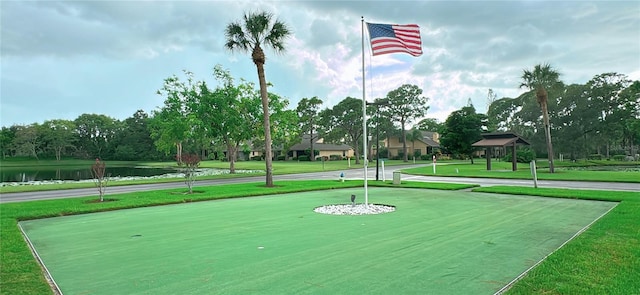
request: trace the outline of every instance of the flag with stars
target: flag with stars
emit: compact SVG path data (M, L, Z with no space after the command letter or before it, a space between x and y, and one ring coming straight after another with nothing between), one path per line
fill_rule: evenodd
M372 51L374 56L378 55L394 53L406 53L415 56L420 56L422 52L420 32L419 26L415 24L400 25L394 24L381 24L367 23L368 30L371 44Z

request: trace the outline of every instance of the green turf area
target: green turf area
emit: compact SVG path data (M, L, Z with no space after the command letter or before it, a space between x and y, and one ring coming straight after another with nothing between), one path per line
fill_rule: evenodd
M429 165L421 167L408 169L402 169L403 173L416 175L435 176L460 177L497 178L508 179L532 179L529 164L518 163L517 167L518 171L512 171L512 164L508 162L492 162L492 170L486 171L486 160L477 160L474 164L464 163L448 163L436 166L436 174L433 173L433 167ZM617 182L623 182L636 183L640 182L640 171L589 171L567 170L562 167L572 167L567 164L557 166L556 173L550 173L548 168L537 168L537 179L544 180L594 181ZM589 164L585 163L585 166L593 166L593 163ZM638 163L633 165L628 167L638 167Z
M394 213L364 216L332 216L311 212L315 206L348 202L349 196L354 192L362 202L361 188L353 188L150 207L20 222L64 294L221 294L257 293L284 294L322 293L331 294L365 293L370 294L491 294L558 247L585 226L617 204L608 202L515 196L480 193L392 188L370 188L370 202L397 206Z

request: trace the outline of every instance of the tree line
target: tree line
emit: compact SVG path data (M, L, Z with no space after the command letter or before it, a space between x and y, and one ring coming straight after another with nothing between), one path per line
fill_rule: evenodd
M228 70L216 65L212 71L218 85L213 89L204 80L197 80L191 72L185 71L183 77L173 75L165 79L162 88L156 92L165 99L163 105L158 107L149 114L142 110L121 121L103 114L83 114L73 120L55 119L27 125L14 125L0 129L0 148L3 158L20 157L30 157L36 159L89 159L141 161L146 160L167 160L180 159L182 154L197 154L203 159L217 159L229 161L232 168L238 154L244 154L246 159L252 151L257 151L266 156L260 94L253 83L242 80L237 84ZM323 101L317 97L302 98L295 109L289 109L289 100L269 91L269 114L273 146L278 148L272 158L286 157L289 147L300 142L302 135L309 134L312 142L321 137L327 143L344 143L353 147L357 155L362 153L362 99L347 97L333 107L321 109ZM401 126L425 114L428 107L419 87L406 84L389 93L388 97L376 101L385 100L385 105L371 104L367 106L369 134L378 129L383 138L392 135L402 135Z
M217 65L212 72L219 85L212 89L205 81L197 81L191 72L184 72L184 79L174 75L166 79L158 94L165 98L164 104L148 114L141 110L122 121L100 114L83 114L74 120L52 119L41 124L15 125L0 129L0 147L3 157L66 158L117 160L171 160L182 151L199 155L203 159L219 159L229 161L232 170L236 155L258 150L265 155L260 93L253 83L242 80L237 84L228 71ZM477 112L471 103L450 115L443 124L432 118L422 119L428 110L428 98L422 96L422 89L415 85L402 85L385 96L367 104L369 146L366 152L370 153L378 145L375 134L381 141L390 136L404 137L403 143L412 142L421 136L419 130L440 132L441 136L441 149L443 153L472 157L475 150L470 144L480 139L483 132L513 131L528 140L538 157L548 157L547 151L544 117L534 89L515 98L504 97L492 100L486 115ZM607 73L596 76L585 84L565 85L559 81L548 88L549 127L556 153L571 159L594 157L610 158L614 155L635 155L640 138L640 81L631 81L622 74ZM288 109L289 100L268 91L271 126L275 159L287 157L288 148L299 142L303 134L311 142L309 154L313 155L313 142L321 137L327 143L344 143L354 148L356 155L362 155L362 99L347 97L331 108L321 109L323 101L317 97L302 98L295 109ZM413 129L403 128L403 124L413 124ZM404 152L405 161L410 153Z
M491 89L488 94L489 105L487 114L478 114L471 103L450 115L440 128L442 148L447 152L462 157L473 157L475 150L471 144L482 138L481 133L511 131L517 133L531 143L531 147L523 150L532 150L537 157L548 158L550 170L553 173L553 160L561 155L568 160L587 159L638 159L640 140L640 81L632 81L626 75L615 73L605 73L597 75L584 84L564 84L559 78L560 74L547 63L523 72L521 86L530 90L515 98L505 97L498 99Z

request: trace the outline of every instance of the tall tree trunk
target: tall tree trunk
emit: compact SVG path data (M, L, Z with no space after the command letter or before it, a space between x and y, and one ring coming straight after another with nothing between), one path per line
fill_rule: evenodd
M545 128L545 136L547 147L548 156L549 168L550 173L554 173L554 158L553 160L554 155L553 150L551 138L549 117L548 113L547 100L546 98L540 105L541 105L543 115L543 119Z
M264 71L264 62L257 61L257 63L254 58L257 69L259 79L261 98L262 103L264 124L265 136L265 152L266 174L266 187L273 187L272 155L270 123L269 108L269 104L267 88L265 76Z
M389 132L388 130L386 131L387 137L386 135L386 140L387 146L386 144L387 153L386 158L389 159L391 158L391 154L389 146L390 144L389 145L390 141Z
M56 161L60 161L61 159L61 155L62 147L57 147L55 148L56 152Z
M355 163L356 165L360 164L360 156L359 158L360 153L359 149L359 145L356 140L356 144L354 145L355 159Z
M314 141L313 133L313 129L311 129L310 136L310 153L311 153L310 157L310 161L315 161L315 155L313 143Z
M401 121L402 132L403 142L403 149L404 155L403 160L404 162L408 162L408 155L406 143L406 137L405 124L405 120Z
M235 169L235 164L237 157L237 147L233 144L231 140L225 139L227 147L227 151L229 163L230 174L234 174L236 172Z
M176 157L177 159L178 165L181 165L182 163L182 142L180 141L178 142L176 142L177 153Z

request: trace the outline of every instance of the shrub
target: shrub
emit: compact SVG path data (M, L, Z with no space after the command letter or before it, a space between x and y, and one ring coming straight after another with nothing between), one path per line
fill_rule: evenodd
M520 163L529 163L534 160L536 159L536 155L535 151L529 148L521 148L516 151L516 161ZM502 159L506 162L508 162L512 161L512 154L510 150L505 157Z
M252 155L251 160L258 161L262 161L262 156L253 156Z
M589 155L587 159L590 160L602 160L602 155L600 154L592 154L590 155Z
M298 157L298 161L310 161L310 159L308 155L302 155Z
M613 158L616 161L625 161L626 157L626 155L614 155Z
M340 155L330 155L329 158L329 160L333 161L337 160L341 160L342 158L342 156Z
M388 155L388 149L385 147L380 147L379 151L378 152L378 153L382 159Z
M284 161L286 160L286 156L284 155L279 155L278 157L277 155L277 160L280 161Z

